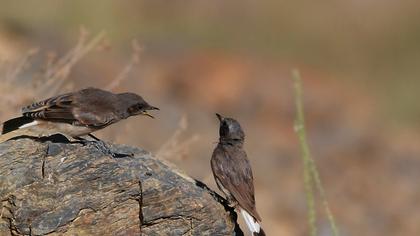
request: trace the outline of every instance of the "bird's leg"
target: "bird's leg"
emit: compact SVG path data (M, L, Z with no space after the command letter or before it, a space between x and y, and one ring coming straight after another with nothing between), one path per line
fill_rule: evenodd
M114 158L114 154L113 153L107 145L106 143L99 139L98 139L92 135L91 137L96 140L90 140L80 137L73 137L77 140L78 140L77 142L81 143L85 146L89 145L94 147L106 155L110 155Z
M101 141L102 142L100 139L93 135L93 134L90 133L87 135L96 141Z
M239 204L238 203L233 196L234 195L232 195L228 192L229 193L225 194L227 203L229 207L233 208L237 208L235 207Z
M229 191L223 186L218 178L216 178L216 183L219 189L223 192L226 197L226 200L229 207L234 208L238 205L238 203L233 196L234 195L231 195Z
M234 197L230 195L228 196L227 197L228 205L232 208L236 208L238 206L238 202L233 198Z
M130 154L124 153L117 153L112 151L108 144L107 144L103 141L92 134L88 134L88 136L95 140L93 141L88 141L90 144L94 146L99 150L106 155L109 155L113 157L114 158L131 157L135 154L129 153Z

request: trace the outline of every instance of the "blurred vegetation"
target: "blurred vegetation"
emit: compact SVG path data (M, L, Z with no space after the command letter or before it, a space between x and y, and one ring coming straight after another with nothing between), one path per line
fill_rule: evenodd
M41 4L35 1L22 1L3 0L0 10L1 26L21 35L29 35L39 40L50 37L54 40L73 39L79 25L83 25L95 32L106 29L110 38L117 45L137 37L148 48L158 48L165 54L188 50L205 49L228 51L235 53L250 54L254 57L268 57L294 64L303 64L311 68L337 74L340 79L366 84L368 90L372 90L385 101L382 105L385 109L384 118L397 123L416 122L420 116L420 111L412 108L420 97L416 91L419 86L420 67L418 65L420 58L420 2L412 0L402 2L390 1L338 1L330 0L314 3L310 1L267 1L261 2L249 1L197 1L187 4L182 1L100 1L46 1Z
M289 73L291 68L299 68L304 79L307 138L317 162L330 205L342 235L416 235L420 230L420 215L414 206L420 197L418 183L420 164L419 129L420 111L417 107L420 70L420 2L415 0L399 1L326 0L317 2L305 1L201 1L108 1L77 0L73 1L24 1L2 0L0 10L0 82L8 81L0 85L1 111L0 116L3 120L17 115L20 106L58 91L41 85L56 73L65 83L57 82L64 91L89 86L112 87L119 91L135 91L161 108L157 119L129 119L97 133L105 140L141 146L175 163L191 175L215 188L209 166L210 155L217 137L217 121L212 113L217 112L238 118L247 133L246 147L255 174L257 207L263 216L263 227L269 235L308 235L310 228L302 227L305 217L305 203L301 164L298 157L299 143L293 131L294 108L293 87ZM86 53L72 54L80 43L80 26L88 28L87 39L95 39L99 32L106 31L106 36ZM329 235L328 221L317 220L319 235ZM321 203L315 202L316 214L325 219ZM64 58L73 58L73 63L57 63Z
M315 198L317 192L321 199L322 204L328 220L331 230L333 236L338 236L339 232L335 222L334 216L330 209L326 194L319 175L318 168L313 157L311 155L306 133L303 100L303 87L299 71L295 68L292 72L292 78L294 82L294 87L296 110L296 116L294 126L295 131L299 139L301 156L302 156L304 182L308 212L308 220L310 231L310 235L314 236L318 235L317 230L317 221L315 205Z

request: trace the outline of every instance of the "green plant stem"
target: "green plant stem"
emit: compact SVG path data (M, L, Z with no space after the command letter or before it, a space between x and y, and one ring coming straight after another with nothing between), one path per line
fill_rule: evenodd
M299 72L298 70L292 70L292 77L294 81L295 99L296 110L295 131L297 134L299 140L304 170L304 182L308 212L308 220L311 236L317 236L315 203L314 196L314 187L319 191L323 206L326 212L333 236L337 236L339 235L337 226L336 226L334 217L330 209L322 183L315 163L310 153L309 146L307 142L304 115L302 84Z

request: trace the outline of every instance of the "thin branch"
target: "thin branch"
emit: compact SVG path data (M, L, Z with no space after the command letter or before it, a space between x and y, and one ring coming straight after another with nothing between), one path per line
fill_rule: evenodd
M101 32L88 42L89 33L83 28L81 28L80 33L79 39L75 47L70 50L67 54L60 58L57 62L53 63L50 62L45 74L46 81L43 87L49 90L48 91L42 90L39 92L45 96L46 93L51 96L57 93L62 87L67 80L70 73L75 64L81 60L85 55L98 45L101 40L105 37L105 32Z
M132 40L132 48L133 50L131 58L129 62L117 76L116 78L109 83L110 84L105 87L106 90L110 90L111 91L115 89L117 87L127 78L129 73L133 70L134 66L138 64L140 56L141 53L143 49L136 40Z
M195 135L185 140L181 141L181 136L186 130L188 126L188 122L186 116L183 116L180 121L177 130L173 134L161 147L156 154L157 157L164 159L182 159L188 152L190 146L195 142L199 140L199 136Z
M5 82L9 83L15 80L21 72L25 70L29 63L31 58L38 53L39 49L35 48L30 50L20 59L20 60L15 63L12 64L9 70L6 70Z

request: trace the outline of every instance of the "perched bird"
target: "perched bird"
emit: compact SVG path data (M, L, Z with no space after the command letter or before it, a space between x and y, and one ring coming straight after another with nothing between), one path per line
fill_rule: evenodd
M89 135L93 132L106 127L123 119L136 115L144 115L154 118L147 112L150 110L159 110L158 108L150 105L140 96L134 93L122 93L116 94L96 88L87 88L82 90L60 95L38 102L32 104L22 108L22 116L4 122L0 139L0 143L15 137L22 136L27 136L44 137L59 133L69 137L77 138L85 135Z
M220 122L219 135L219 142L213 153L211 160L211 165L213 174L218 187L225 195L230 205L232 206L241 213L249 229L253 235L266 235L260 226L261 218L257 212L256 207L254 193L253 176L250 163L243 148L245 135L238 121L231 118L226 118L218 114L216 114Z

